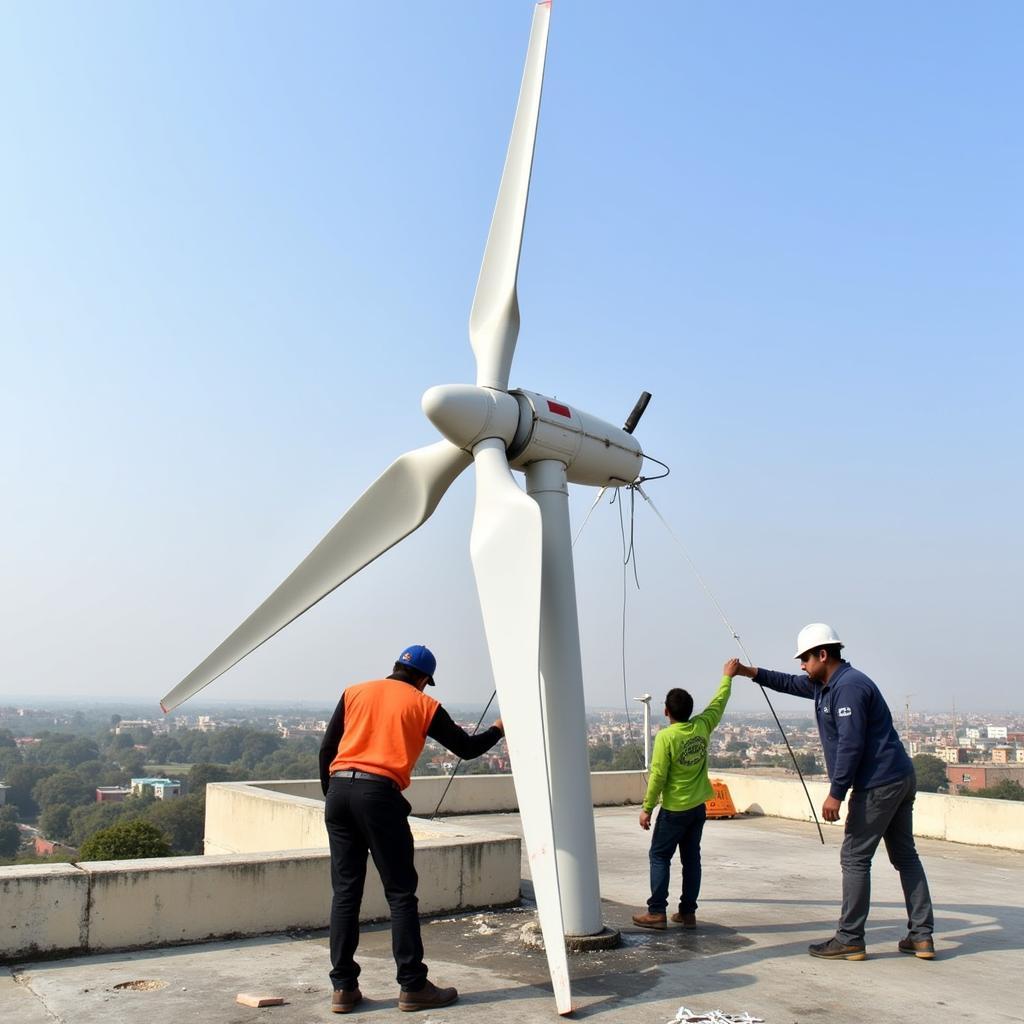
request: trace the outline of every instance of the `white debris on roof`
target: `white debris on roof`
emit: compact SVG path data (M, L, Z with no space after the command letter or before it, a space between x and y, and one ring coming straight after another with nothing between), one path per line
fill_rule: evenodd
M765 1024L763 1018L753 1016L746 1011L735 1014L730 1014L717 1009L697 1013L681 1005L677 1011L675 1017L671 1019L670 1024Z

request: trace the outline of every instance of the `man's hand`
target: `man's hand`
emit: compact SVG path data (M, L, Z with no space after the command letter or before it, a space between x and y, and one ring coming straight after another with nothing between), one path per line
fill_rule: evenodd
M824 802L822 806L822 817L827 822L835 822L839 820L839 815L842 803L843 802L829 795Z
M651 813L645 810L642 810L639 816L639 823L641 828L645 830L649 830L651 825Z
M731 658L723 665L723 675L731 677L738 675L745 676L751 678L755 676L757 671L756 667L748 666L743 665L738 658Z
M500 717L495 720L494 726L500 729L503 737L505 734L505 732L502 720Z

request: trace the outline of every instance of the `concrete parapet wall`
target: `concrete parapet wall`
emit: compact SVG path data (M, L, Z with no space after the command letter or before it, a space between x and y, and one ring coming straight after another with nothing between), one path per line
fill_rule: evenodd
M1024 851L1024 802L974 798L928 793L918 793L914 809L914 833L918 836L976 845ZM712 772L713 777L723 779L738 811L799 820L813 821L808 803L798 779L766 778L743 772ZM812 780L806 784L817 813L829 791L828 782Z
M207 791L206 848L208 854L326 846L327 838L323 823L323 802L318 782L211 783ZM1024 850L1024 803L923 793L918 794L915 806L915 835L977 845ZM762 776L751 773L722 771L711 774L725 781L738 811L803 821L813 821L806 797L798 779ZM518 810L511 775L456 776L441 806L444 814L492 813ZM591 773L593 806L640 804L646 791L646 775L641 771ZM448 781L448 777L416 777L405 793L417 815L427 815L433 812ZM806 783L817 812L828 793L828 782L814 778Z
M0 960L11 961L81 952L145 947L328 926L330 897L330 864L326 848L242 854L0 868ZM447 824L414 821L420 912L427 914L515 902L520 895L520 839ZM378 876L369 868L361 915L363 920L387 918L388 908Z
M87 947L89 893L87 874L74 865L54 864L0 868L0 957L27 957L50 954L57 950L68 951L83 950Z
M328 840L323 821L323 797L318 780L289 781L266 780L247 783L212 783L207 786L205 837L205 853L216 854L326 847ZM511 774L456 776L444 797L440 814L452 815L519 811ZM638 772L597 772L590 774L593 806L607 806L640 803L646 790L646 774ZM404 794L416 816L428 816L434 812L450 779L446 776L415 777ZM414 823L414 833L424 825Z

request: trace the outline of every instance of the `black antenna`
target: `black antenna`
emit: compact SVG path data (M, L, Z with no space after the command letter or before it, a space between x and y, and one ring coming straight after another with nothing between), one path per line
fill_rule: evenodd
M627 433L632 434L645 411L652 396L649 392L643 391L626 421L623 428Z

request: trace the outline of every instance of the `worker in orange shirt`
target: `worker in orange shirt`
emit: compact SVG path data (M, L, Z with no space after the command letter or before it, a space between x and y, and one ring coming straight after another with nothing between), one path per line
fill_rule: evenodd
M439 702L423 693L427 686L433 686L436 658L425 646L413 645L402 652L389 677L353 685L344 691L326 731L319 755L321 785L326 798L325 819L330 843L333 898L330 923L332 1012L349 1013L363 1000L357 981L361 969L354 959L359 940L359 914L369 853L380 875L391 914L392 942L399 985L399 1009L406 1011L436 1008L453 1003L459 995L454 987L439 988L428 980L420 931L413 838L407 821L411 808L401 792L410 784L410 773L429 736L463 759L474 759L492 748L505 735L501 721L473 737L457 726Z

